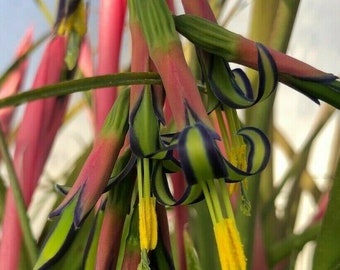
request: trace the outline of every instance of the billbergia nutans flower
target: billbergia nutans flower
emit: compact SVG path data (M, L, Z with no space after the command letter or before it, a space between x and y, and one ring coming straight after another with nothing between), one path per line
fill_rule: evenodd
M219 19L215 16L228 1L221 1L193 0L100 0L98 5L82 0L60 0L57 15L33 88L41 88L0 100L0 107L7 103L11 105L30 100L25 109L23 120L15 136L14 162L26 205L30 203L59 128L68 122L62 122L70 93L90 90L85 97L91 111L93 142L89 144L62 179L54 179L46 184L52 192L51 182L57 182L56 189L61 193L51 211L44 229L37 242L32 236L34 253L21 243L20 217L8 222L16 212L11 186L0 185L0 197L5 188L7 193L6 210L3 218L0 255L0 268L17 269L20 259L31 269L181 269L250 269L254 265L249 250L253 250L252 235L241 223L252 215L267 223L262 204L272 205L281 189L275 185L256 193L253 187L264 181L253 181L270 163L272 136L268 136L247 118L248 108L264 106L273 99L278 82L282 82L306 95L314 101L321 100L340 108L339 83L336 76L321 71L271 48L243 37L218 25ZM272 247L266 231L268 226L263 229L254 224L254 230L262 236L269 264L276 259L295 255L279 247L293 244L273 234L282 242ZM99 11L98 43L87 26L92 20L93 11ZM131 60L128 72L120 72L119 61L124 58ZM248 78L248 67L255 70L258 76L255 82ZM280 225L290 223L286 215L281 222L274 212L273 217ZM293 243L294 251L302 247L301 240ZM75 121L77 132L83 133L80 122ZM262 202L264 192L272 201ZM123 35L127 29L131 31L129 37ZM231 63L237 63L239 68L233 69ZM294 183L297 190L304 184ZM179 16L178 5L184 7ZM31 256L26 260L27 250ZM245 111L246 117L239 117ZM40 249L36 255L35 247Z
M238 63L255 69L260 70L258 65L261 54L258 44L239 35L229 31L203 18L191 15L183 15L175 17L176 29L195 44L206 51L223 58L227 61ZM337 96L339 93L340 84L335 75L321 71L305 63L272 49L265 49L277 67L279 81L284 83L318 102L318 99L328 102L339 109L340 105ZM204 33L200 30L204 28Z

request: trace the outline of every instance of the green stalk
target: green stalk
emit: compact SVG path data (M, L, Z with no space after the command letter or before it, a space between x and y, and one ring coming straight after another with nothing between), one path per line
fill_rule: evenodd
M0 128L0 148L2 156L7 168L10 184L17 206L17 210L22 231L24 241L30 261L32 268L37 258L38 251L37 247L32 231L31 231L29 219L27 215L27 211L20 185L17 176L10 156L5 138L1 126Z
M231 204L230 197L228 192L227 187L223 179L218 179L218 181L219 187L218 187L221 191L222 200L224 204L224 206L226 210L228 218L232 219L235 223L235 218L233 209Z
M340 216L338 212L340 201L340 180L340 158L338 157L337 167L336 172L334 178L333 185L330 194L328 205L321 228L321 231L319 235L317 240L317 244L313 260L313 270L334 269L339 269L339 265L340 251L337 247L340 240L339 228L340 220Z
M208 208L211 219L213 224L217 223L217 214L215 212L213 200L207 186L207 183L202 181L201 185L203 193L204 193L205 201Z
M299 1L286 1L289 9L285 9L285 6L278 3L282 1L273 0L269 1L265 0L257 0L254 4L254 10L251 25L252 27L250 37L283 52L286 51L289 39L299 4ZM255 220L259 200L260 182L261 184L261 189L266 189L269 195L272 193L272 174L261 174L268 176L261 179L261 175L257 175L249 177L249 181L248 198L251 203L253 211L251 217L245 218L242 213L238 212L237 217L238 226L244 247L246 255L248 259L248 269L252 268L255 225ZM247 125L256 126L268 134L272 125L273 107L275 96L273 95L257 106L247 112L246 118L247 120ZM266 242L269 242L270 237L269 230L265 230L265 234L269 235ZM254 85L257 79L253 77L252 81ZM264 224L264 228L268 228L269 224ZM273 215L270 220L276 220ZM273 171L270 167L265 170ZM261 21L261 26L256 23ZM271 224L271 229L276 224ZM270 162L269 166L272 166Z
M293 234L283 239L282 241L275 244L269 249L268 256L268 261L269 267L273 267L285 258L289 257L292 251L301 250L307 242L315 240L320 232L321 227L321 223L317 223L310 226L306 229L300 234Z

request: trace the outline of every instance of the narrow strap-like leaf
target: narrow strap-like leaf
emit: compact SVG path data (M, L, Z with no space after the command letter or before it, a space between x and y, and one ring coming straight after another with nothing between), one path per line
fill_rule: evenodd
M128 72L126 73L121 73L110 75L105 75L61 82L56 84L46 86L39 88L34 89L34 91L29 90L16 95L7 97L0 100L0 108L8 106L16 106L21 104L39 99L65 95L77 92L88 91L94 89L106 87L117 86L124 86L136 84L161 84L160 78L158 74L149 72L143 73L132 73Z
M91 270L95 268L98 243L102 224L103 223L106 200L101 203L101 204L95 216L88 239L84 253L83 262L83 269L86 270Z

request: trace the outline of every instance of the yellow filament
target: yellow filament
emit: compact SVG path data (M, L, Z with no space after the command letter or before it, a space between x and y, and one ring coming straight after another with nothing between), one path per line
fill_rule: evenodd
M214 224L214 230L220 262L222 270L246 270L246 258L243 249L239 234L235 225L234 221L229 218L226 218Z
M141 197L139 203L139 223L140 243L140 247L142 251L144 249L148 251L152 250L156 247L157 241L157 220L155 206L156 201L154 197Z

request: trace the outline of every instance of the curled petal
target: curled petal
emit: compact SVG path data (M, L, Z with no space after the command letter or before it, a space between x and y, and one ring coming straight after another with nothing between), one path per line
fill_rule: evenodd
M206 84L220 102L233 108L246 108L251 106L268 97L277 87L278 78L276 65L268 50L262 45L258 43L257 45L258 57L258 62L259 82L256 96L255 96L249 80L245 73L240 69L231 70L227 62L221 57L213 55L209 55L208 70L205 71L207 78ZM201 59L201 64L204 63ZM206 67L202 66L204 70Z
M186 205L195 203L203 199L203 194L200 185L196 184L190 184L186 181L186 186L180 198L175 198L171 190L172 190L164 170L161 165L161 162L159 162L155 167L152 178L152 190L157 200L157 202L167 206Z
M179 158L186 178L190 184L194 184L202 180L218 178L225 176L227 172L224 163L223 158L219 151L210 131L202 123L198 123L193 126L186 127L181 133L179 137L178 146Z
M270 154L270 144L266 136L258 129L251 127L241 129L238 133L241 136L243 136L247 144L247 152L245 156L247 165L246 171L236 167L222 156L216 144L216 135L199 122L194 126L190 126L184 129L179 138L178 145L179 156L182 168L189 185L193 185L208 179L223 178L228 182L236 182L241 181L247 176L258 173L264 169L268 162Z
M258 173L262 171L266 166L269 160L270 154L270 143L268 139L263 132L253 127L249 127L239 130L238 134L244 137L248 145L249 153L248 151L247 168L247 173L250 175Z

